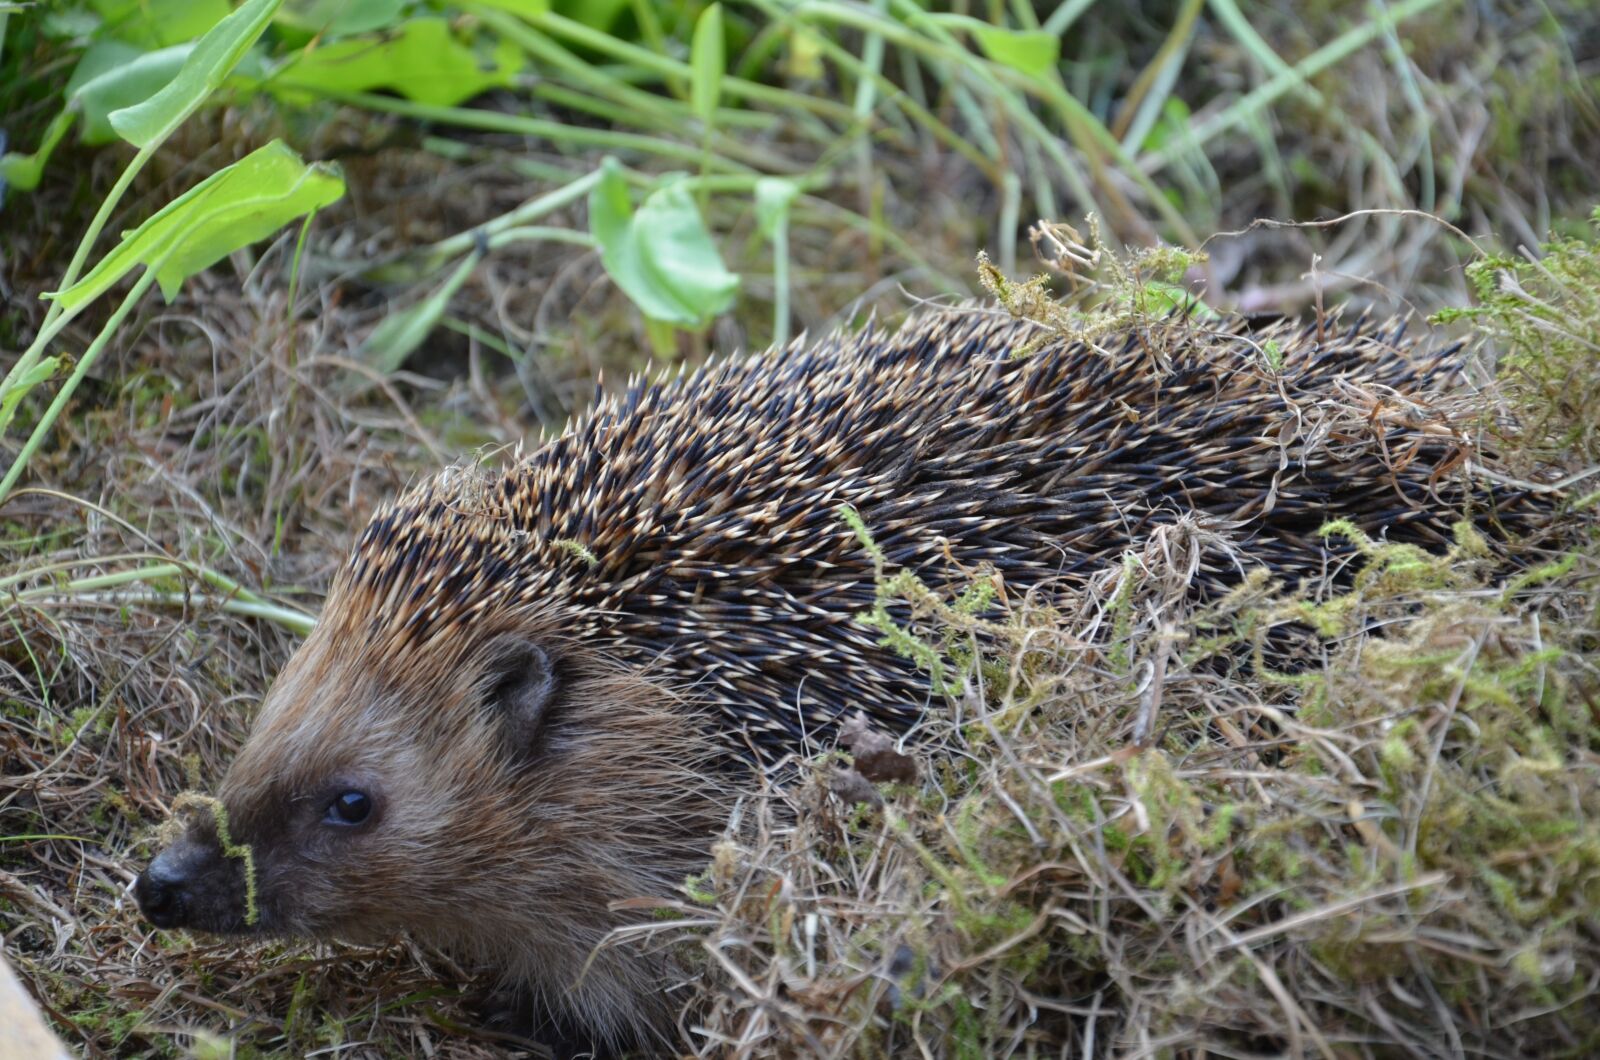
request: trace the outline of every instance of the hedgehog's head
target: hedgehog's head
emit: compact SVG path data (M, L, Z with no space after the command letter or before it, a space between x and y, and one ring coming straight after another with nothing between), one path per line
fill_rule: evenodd
M539 978L575 981L594 947L620 920L609 904L631 898L668 895L707 848L719 805L699 725L649 674L621 663L548 606L462 588L448 609L438 607L435 591L461 563L480 563L459 532L437 544L442 556L400 543L385 568L362 572L360 551L333 593L317 627L278 678L219 792L221 812L191 812L185 829L142 874L134 891L146 918L163 927L373 940L406 931L517 970L537 966Z

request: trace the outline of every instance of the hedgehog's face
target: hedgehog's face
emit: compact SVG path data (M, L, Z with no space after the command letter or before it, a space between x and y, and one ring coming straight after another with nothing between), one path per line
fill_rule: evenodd
M250 739L230 769L217 805L190 805L184 834L153 861L135 888L141 909L157 925L229 933L257 930L277 934L378 938L418 922L447 920L474 898L492 867L461 864L456 853L467 847L502 850L518 845L528 833L506 799L555 734L549 730L563 693L555 656L535 638L491 635L460 664L422 673L388 673L326 635L307 642L273 688Z
M523 630L482 630L458 655L405 665L318 628L274 685L250 739L233 764L220 792L221 817L207 804L190 808L185 833L154 860L135 886L140 909L157 926L376 940L410 929L431 937L494 945L477 937L511 919L598 917L607 902L662 890L637 878L675 869L689 823L704 829L703 774L696 768L693 730L651 684L559 639ZM616 871L634 874L631 880L600 878Z

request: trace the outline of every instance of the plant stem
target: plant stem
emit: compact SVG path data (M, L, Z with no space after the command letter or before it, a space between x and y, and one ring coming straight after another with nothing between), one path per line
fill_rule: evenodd
M87 257L115 208L137 175L154 154L158 143L139 150L108 193L91 221L57 287L57 291L64 291L75 283ZM53 301L47 311L39 333L0 384L0 393L6 392L36 364L49 343L83 307L65 313L59 301ZM8 493L15 476L8 474L5 485L0 487L0 501ZM0 432L8 425L10 417L0 414Z
M788 213L786 210L772 234L773 256L774 309L774 328L773 345L780 348L788 344L790 333L790 269L788 232L789 226Z
M77 387L128 314L155 281L157 269L149 265L77 363L72 374L64 383L0 483L0 504L9 495L17 480L50 431Z
M1303 86L1308 79L1351 55L1399 23L1438 5L1442 0L1408 0L1386 9L1379 16L1349 30L1333 41L1311 53L1294 66L1285 68L1222 111L1194 123L1183 143L1166 146L1142 158L1139 168L1146 174L1153 174L1165 168L1186 148L1204 143L1220 134L1238 126L1285 94Z

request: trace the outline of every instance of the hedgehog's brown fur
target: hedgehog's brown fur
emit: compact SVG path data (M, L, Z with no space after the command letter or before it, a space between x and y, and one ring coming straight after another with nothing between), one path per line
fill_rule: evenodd
M732 362L605 398L564 435L502 472L446 471L375 514L332 592L318 627L279 680L221 792L240 839L255 845L264 929L288 933L377 935L403 929L471 950L603 1037L660 1028L670 1012L660 958L595 946L627 917L609 904L631 897L664 896L695 867L730 797L718 750L779 754L825 738L841 712L862 710L888 728L903 729L924 709L928 685L855 618L874 601L874 565L837 511L853 506L892 565L921 570L936 586L949 560L992 564L1014 588L1077 585L1152 529L1189 513L1233 530L1250 557L1288 578L1321 575L1328 559L1315 529L1335 515L1396 539L1440 543L1467 492L1448 471L1464 444L1453 431L1372 411L1367 420L1318 415L1357 392L1425 403L1455 374L1456 348L1425 353L1391 326L1277 327L1266 334L1173 321L1107 352L1056 342L1016 359L1030 326L987 314L923 316L892 336L873 331ZM540 643L560 664L560 690L531 761L506 751L485 698L496 671L485 660L507 636ZM364 835L331 839L284 822L296 799L318 799L332 776L360 776L383 792L384 816ZM1473 516L1486 521L1524 499L1474 491ZM1197 576L1201 595L1224 590L1239 572L1222 564ZM1313 440L1336 422L1354 429Z

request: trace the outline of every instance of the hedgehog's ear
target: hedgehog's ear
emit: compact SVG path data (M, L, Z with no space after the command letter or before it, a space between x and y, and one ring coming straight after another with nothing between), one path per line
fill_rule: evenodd
M509 637L495 644L492 650L485 707L497 715L508 748L516 758L523 758L536 754L542 745L545 722L558 690L558 679L554 659L540 644L522 637Z

